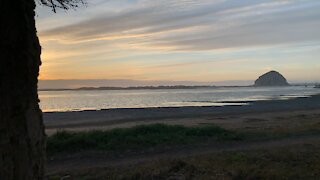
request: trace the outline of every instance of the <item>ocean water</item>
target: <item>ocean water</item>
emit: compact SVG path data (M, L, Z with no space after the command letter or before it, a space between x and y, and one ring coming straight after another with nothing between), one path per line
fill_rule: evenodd
M93 110L120 108L135 108L158 107L169 107L192 106L215 106L238 105L245 105L250 104L250 101L256 101L278 99L289 99L299 97L304 97L320 93L320 90L312 87L296 86L290 87L231 87L193 89L188 89L144 90L100 90L78 91L40 91L39 96L41 101L40 106L44 112L59 112L70 111Z

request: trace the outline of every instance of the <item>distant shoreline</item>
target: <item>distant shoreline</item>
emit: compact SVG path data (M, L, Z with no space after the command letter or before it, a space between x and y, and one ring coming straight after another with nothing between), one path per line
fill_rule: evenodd
M122 87L85 87L77 88L69 89L71 88L61 89L39 89L39 91L78 91L85 90L83 91L98 90L152 90L171 89L195 89L212 88L231 87L252 87L250 86L188 86L179 85L175 86L140 86Z
M186 86L182 85L170 86L140 86L120 87L90 87L72 88L52 89L40 89L37 91L83 91L102 90L156 90L175 89L206 89L225 88L234 88L253 87L279 87L298 86L316 86L312 84L303 85L305 84L291 84L293 85L283 86L256 86L252 85L240 86L216 86L212 85L200 86Z

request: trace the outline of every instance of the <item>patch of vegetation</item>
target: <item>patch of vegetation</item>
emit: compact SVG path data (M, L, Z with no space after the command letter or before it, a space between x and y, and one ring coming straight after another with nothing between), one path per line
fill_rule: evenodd
M209 138L220 141L241 139L241 135L214 125L198 126L189 127L178 125L152 124L154 125L142 125L131 128L116 129L105 131L72 132L61 131L47 138L47 150L49 154L66 151L93 150L121 150L142 148L151 147L159 145L187 144L196 142L201 139L205 138Z
M129 180L133 179L146 180L152 179L156 180L169 179L197 179L201 180L212 179L272 179L319 179L320 175L320 143L312 144L289 146L281 148L260 150L241 151L217 153L192 157L173 159L165 159L153 162L149 162L141 164L129 165L121 167L103 168L89 169L71 173L70 176L76 179L84 179L88 180L103 179L113 180L118 179ZM49 178L53 180L63 176L57 175Z

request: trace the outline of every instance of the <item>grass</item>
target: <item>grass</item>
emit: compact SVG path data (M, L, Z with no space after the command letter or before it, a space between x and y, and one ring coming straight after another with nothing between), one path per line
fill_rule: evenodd
M117 167L97 168L85 169L59 174L53 175L47 178L51 180L59 179L65 175L69 175L73 178L82 180L105 179L111 180L120 179L137 179L147 180L152 179L156 180L165 179L225 179L318 179L320 176L320 143L303 143L298 145L288 145L284 147L267 148L260 150L241 150L225 152L220 152L203 155L180 158L171 158L131 165L125 165ZM265 141L284 138L288 139L292 138L301 137L320 136L319 126L300 126L296 128L286 128L267 130L255 130L251 131L245 130L238 131L228 130L212 125L185 127L187 126L173 125L155 124L153 125L145 125L124 129L117 129L106 131L99 131L79 132L75 133L62 131L55 134L47 139L48 151L54 153L68 151L72 152L82 150L103 150L112 151L132 149L142 149L155 146L197 143L215 140L222 141L241 140L241 143Z
M59 131L53 135L47 138L47 152L49 156L60 152L75 152L85 150L100 150L107 151L130 150L141 149L164 145L168 146L203 142L206 140L227 141L234 140L257 141L263 141L275 139L301 137L311 135L320 135L320 130L317 128L311 127L299 129L267 130L252 131L240 130L236 131L228 130L222 128L214 125L208 125L194 126L190 127L179 125L151 124L153 125L142 125L130 128L121 128L104 131L89 131L77 132Z
M199 180L214 179L222 179L226 180L231 179L291 179L319 179L320 175L320 144L299 145L273 149L227 152L210 154L192 157L165 159L153 162L149 162L141 164L129 165L122 167L99 168L83 170L69 174L75 179L91 180L100 179L116 180L117 179L130 180L147 180L151 179L155 180L170 179L195 179ZM64 175L56 175L48 178L54 180L59 179Z
M131 128L116 129L105 131L72 132L61 131L47 138L47 148L48 154L50 154L67 151L94 150L117 150L136 149L156 146L159 145L166 145L187 144L197 142L199 139L208 138L214 139L219 141L241 139L240 135L234 132L226 130L220 127L212 125L187 127L179 125L174 125L154 124L152 125L142 125Z

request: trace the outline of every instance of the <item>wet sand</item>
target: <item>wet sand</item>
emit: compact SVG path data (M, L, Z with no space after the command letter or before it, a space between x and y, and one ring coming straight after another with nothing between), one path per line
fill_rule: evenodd
M209 124L215 124L230 129L244 128L247 129L263 129L274 128L284 126L288 126L293 127L302 123L309 124L320 122L320 95L315 95L307 98L299 98L288 100L271 100L265 101L249 102L249 105L241 106L206 107L179 107L157 108L118 109L98 110L75 112L58 112L44 113L44 121L46 128L46 133L50 135L58 130L62 130L79 131L97 129L108 129L122 127L131 127L136 125L157 123L176 124L188 125Z

